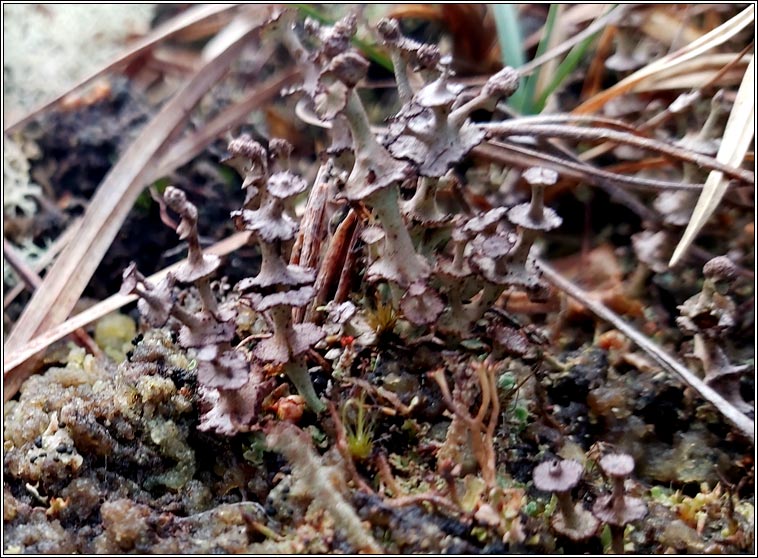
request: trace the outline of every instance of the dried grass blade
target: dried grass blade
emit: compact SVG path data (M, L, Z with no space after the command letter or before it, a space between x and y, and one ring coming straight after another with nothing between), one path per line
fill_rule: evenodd
M136 58L152 48L158 43L182 31L188 27L235 8L236 4L216 4L195 6L157 27L129 48L103 67L85 77L63 93L33 110L27 115L16 121L6 125L3 132L10 133L17 130L46 110L55 105L74 91L86 85L105 73Z
M753 50L753 43L751 43L711 76L706 82L702 84L701 89L704 89L718 83L719 84L729 80L723 79L727 73L731 73L735 65L739 63L748 52ZM667 121L672 115L669 109L658 113L639 126L638 130L645 133L657 128ZM605 143L583 152L580 156L581 160L589 161L602 155L612 149L617 144L611 143ZM701 91L692 91L700 98L702 95ZM668 80L663 79L658 82L659 86ZM739 75L734 83L738 82L743 74Z
M159 161L165 147L185 122L191 110L203 96L225 73L247 43L247 39L259 29L254 25L240 40L202 68L177 95L168 102L161 111L146 127L108 174L98 188L85 214L77 241L66 248L46 276L42 286L35 293L6 342L6 346L11 347L23 344L34 336L64 321L80 296L144 186L153 166Z
M29 290L33 293L42 284L42 280L39 276L26 262L9 242L7 239L3 239L3 243L4 257ZM84 330L78 329L73 332L79 343L90 353L96 356L100 356L102 354L99 348L92 338Z
M655 80L641 83L635 90L639 93L671 89L675 90L688 89L703 89L716 82L720 88L741 83L744 71L753 56L744 56L744 51L739 53L728 53L708 55L704 55L696 60L690 61L680 65L668 75Z
M543 261L539 261L538 265L547 280L571 297L579 302L599 317L609 322L647 353L664 369L677 376L709 402L735 427L753 443L755 436L755 423L738 410L730 403L674 358L614 312L601 303L590 298L588 294L560 274L550 265Z
M615 97L633 90L646 80L652 80L659 76L668 77L672 71L682 64L727 41L754 21L755 11L755 6L751 5L740 13L721 25L679 50L661 58L651 63L609 88L592 97L573 110L572 114L583 114L597 111L604 105Z
M754 59L751 59L738 92L728 120L716 159L735 168L741 164L752 141L755 131L755 84ZM677 264L715 210L726 191L729 182L720 171L712 171L708 176L688 225L669 262L671 267Z
M755 177L753 172L725 164L717 159L664 141L604 128L594 128L590 129L560 124L531 124L523 119L514 119L505 122L479 125L493 135L513 136L518 135L532 135L538 137L564 138L579 141L585 140L594 141L604 141L609 140L617 143L630 145L659 154L664 154L682 161L693 163L703 168L720 171L732 178L738 179L753 185Z
M292 83L299 74L297 70L291 69L275 75L259 86L247 93L240 101L226 108L200 129L173 144L162 158L156 170L148 176L147 182L152 182L164 176L188 162L197 154L221 134L244 120L251 112L276 96L283 88Z
M699 30L682 18L682 14L671 14L666 10L671 6L657 6L645 19L642 24L641 30L648 36L665 45L683 44L683 42L690 43L700 38L704 33Z
M135 300L136 295L123 295L115 294L38 336L17 350L4 356L3 369L3 384L5 401L13 396L26 378L30 375L30 371L21 369L21 365L53 343L80 329ZM242 232L231 235L208 248L205 252L222 256L232 252L249 242L249 232ZM152 282L159 282L166 274L182 265L186 260L182 260L152 275L148 279Z
M637 189L664 190L685 190L701 192L702 188L701 184L678 182L671 182L662 180L643 178L596 167L588 163L583 162L576 156L559 157L540 150L532 149L518 144L505 141L491 141L477 146L472 152L486 159L509 165L513 165L519 168L526 168L530 166L547 166L566 176L587 181L591 184L600 185L604 181L608 183Z

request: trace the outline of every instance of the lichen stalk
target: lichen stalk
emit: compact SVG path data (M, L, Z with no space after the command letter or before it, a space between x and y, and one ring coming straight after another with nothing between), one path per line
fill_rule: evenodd
M529 217L536 221L540 221L543 219L544 211L544 196L545 186L542 184L534 184L532 187L532 192L531 201L529 209Z
M400 102L404 105L410 103L413 97L413 93L407 73L407 62L397 50L393 48L390 51L390 55L394 70L398 94Z
M427 262L418 256L414 249L410 235L403 221L398 208L398 190L396 184L376 192L367 198L367 202L374 210L385 232L384 247L382 255L397 271L402 278L403 283L408 284L425 279L430 274L430 268Z
M465 122L472 112L484 108L489 108L494 103L493 99L480 93L480 94L452 111L447 119L450 126L456 130L460 130Z
M623 508L625 504L624 477L613 477L612 500L614 509L619 510Z
M286 266L281 253L281 243L267 243L260 239L259 244L261 259L261 264L258 276L275 276L280 275L286 272Z
M561 492L555 492L555 493L560 511L563 516L566 526L572 529L575 529L577 525L577 518L573 501L568 490Z
M375 154L377 150L383 150L373 133L371 129L369 120L359 96L355 90L351 89L348 94L347 101L342 113L346 117L351 130L356 158L370 159L371 155Z
M316 393L306 365L305 355L301 355L290 361L284 367L284 371L288 377L294 384L298 392L303 398L310 409L316 413L321 413L326 409L326 405L321 400Z
M619 555L625 554L624 543L624 538L625 526L611 525L609 527L611 534L611 545L612 553Z
M294 384L298 392L303 398L310 409L317 413L323 412L326 408L316 393L307 368L304 354L292 357L290 348L290 356L283 368L284 372ZM283 305L272 308L268 313L273 323L273 334L278 340L278 345L290 347L290 341L294 336L291 307Z
M181 322L184 325L191 330L199 330L202 326L202 322L196 315L189 312L179 305L174 305L171 309L171 315Z
M154 295L147 289L142 289L139 287L135 287L134 292L137 296L144 300L151 308L156 309L161 309L160 299Z
M210 281L206 278L200 278L195 283L195 285L198 290L202 304L203 311L208 312L215 316L218 316L218 304L210 286Z
M293 331L291 317L291 311L289 306L281 305L269 309L269 316L273 324L273 335L278 341L278 345L290 348L290 340L293 335ZM291 357L291 348L290 355Z

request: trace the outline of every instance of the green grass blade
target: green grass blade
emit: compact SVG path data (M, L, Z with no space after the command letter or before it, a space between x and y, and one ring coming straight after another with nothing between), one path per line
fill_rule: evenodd
M540 113L544 108L549 97L576 68L583 58L590 46L598 35L600 31L589 36L574 47L569 52L566 57L556 70L554 77L541 93L535 104L535 113ZM619 5L613 4L600 19L606 16Z
M522 114L534 114L540 110L535 110L536 106L534 97L541 70L539 66L531 75L527 77L524 86L524 96L520 110ZM559 5L551 3L548 13L541 38L536 51L535 58L541 56L547 49L551 39L559 9Z
M544 108L548 98L576 68L583 58L586 52L597 36L597 34L594 34L577 45L567 54L565 58L558 67L553 78L542 92L534 104L535 113L540 113Z
M501 58L504 64L516 68L521 66L525 63L523 48L523 44L516 6L508 4L496 4L492 6L501 54ZM507 103L517 111L522 105L525 94L523 82L518 90L510 98Z

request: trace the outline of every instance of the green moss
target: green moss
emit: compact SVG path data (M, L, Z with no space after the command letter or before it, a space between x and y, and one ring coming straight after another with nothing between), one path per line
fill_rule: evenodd
M374 421L369 417L368 408L365 402L365 395L362 391L358 398L351 398L346 401L342 407L341 414L342 421L345 427L348 449L351 455L354 459L363 460L367 459L371 454L374 441Z

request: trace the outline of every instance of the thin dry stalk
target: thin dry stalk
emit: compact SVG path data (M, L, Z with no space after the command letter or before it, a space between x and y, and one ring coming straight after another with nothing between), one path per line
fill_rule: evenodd
M496 464L493 441L493 437L499 414L499 404L494 376L494 368L485 362L478 362L474 364L480 385L482 401L476 416L472 416L466 405L456 400L452 396L444 374L444 368L440 368L428 374L438 385L448 409L464 422L470 432L471 449L479 465L483 479L488 489L496 489Z
M587 129L568 125L550 124L530 124L516 120L499 123L481 125L489 132L496 135L511 135L562 138L578 141L611 141L640 148L645 150L663 154L682 161L692 163L706 169L719 171L732 178L738 179L750 184L754 184L754 173L736 167L722 162L712 157L682 148L673 144L651 138L642 137L609 129Z
M558 157L507 142L489 142L489 144L479 145L474 151L502 164L511 165L521 168L527 168L531 166L544 166L559 171L563 177L570 176L602 188L608 192L611 199L627 207L636 213L644 220L652 222L661 221L658 213L641 202L631 193L620 187L622 185L634 187L647 187L649 180L626 176L598 169L592 166L587 167L575 156L566 150L561 150L565 157ZM661 183L660 186L672 185L676 188L683 186L697 186L666 183Z
M753 51L754 43L747 46L728 62L705 83L698 89L691 92L693 96L693 102L701 98L703 90L721 83L721 78L735 66L749 52ZM660 127L670 119L674 113L669 108L657 114L638 126L638 132L647 133ZM602 155L614 148L617 144L609 142L594 147L584 152L580 155L580 159L584 161L589 161Z
M639 93L672 90L703 89L714 83L723 88L740 83L744 70L748 63L740 53L717 53L703 56L680 65L676 71L654 81L639 86L634 92Z
M601 303L593 299L583 290L564 277L545 261L538 261L538 265L542 271L545 278L558 288L587 308L599 317L607 321L647 353L663 368L678 377L707 401L711 403L719 412L747 438L754 443L755 433L755 424L697 376L674 358L614 312Z
M515 143L504 141L491 141L476 147L472 152L499 162L525 168L532 166L546 166L554 169L564 176L568 176L598 185L601 180L611 182L620 186L645 190L680 190L701 191L704 185L695 183L675 182L630 176L598 168L588 163L583 162L577 157L566 158L553 155Z
M386 456L383 452L378 452L373 459L379 476L386 486L392 493L395 498L401 497L404 493L400 486L399 486L392 473Z
M575 114L584 114L597 111L608 102L614 98L627 92L634 91L636 87L643 85L650 81L665 78L680 65L726 42L754 21L755 6L751 5L733 18L675 52L659 59L647 65L610 88L606 89L583 103L571 112Z
M39 288L42 283L42 279L37 274L24 260L7 239L3 239L4 258L21 279L23 284L32 292ZM79 344L87 350L91 354L97 356L102 356L102 353L93 339L83 329L79 328L72 332Z
M751 58L730 114L716 159L731 166L736 166L741 164L748 149L751 145L755 132L755 85L754 58ZM687 227L669 262L671 268L678 263L697 235L717 208L727 189L728 181L722 172L711 171L707 179Z

